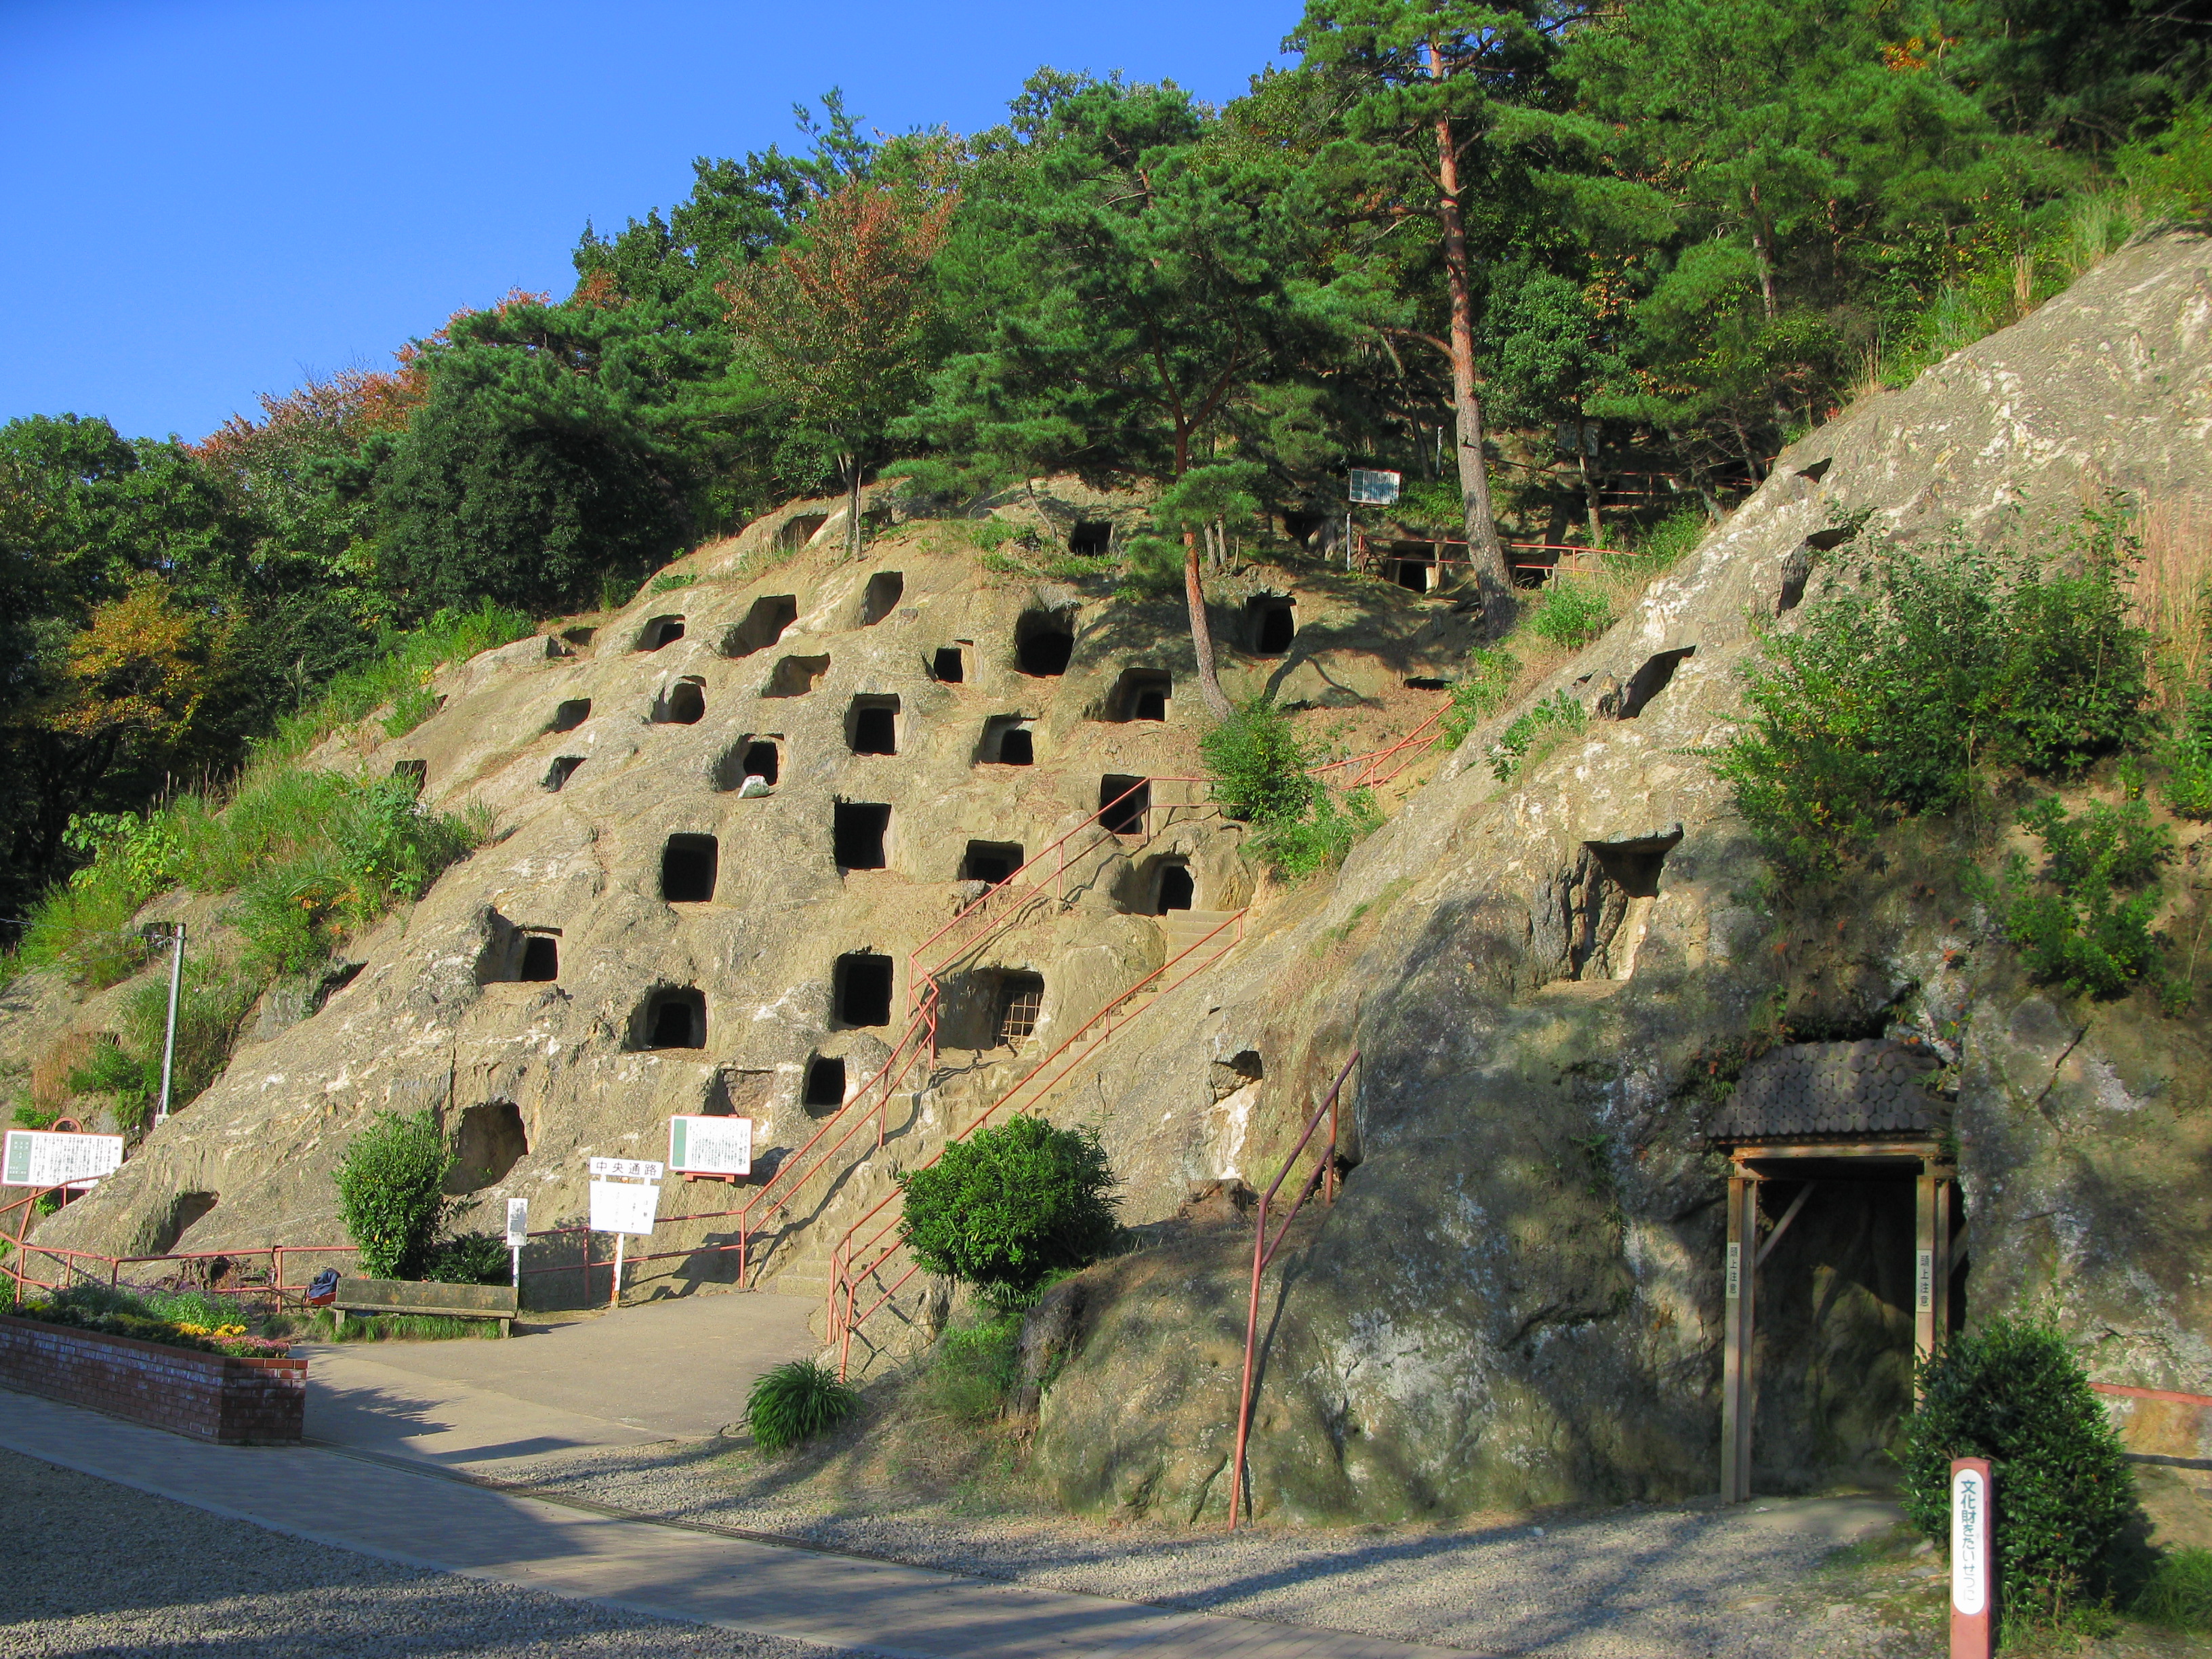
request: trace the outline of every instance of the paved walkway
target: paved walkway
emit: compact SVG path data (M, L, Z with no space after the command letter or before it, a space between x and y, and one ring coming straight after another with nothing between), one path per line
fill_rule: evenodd
M217 1448L28 1395L0 1392L0 1446L187 1504L362 1553L683 1620L910 1659L1441 1659L1461 1651L1155 1607L785 1546L707 1529L654 1522L472 1486L452 1477L328 1449Z
M581 1449L707 1437L740 1419L752 1380L770 1366L817 1350L806 1325L813 1299L746 1292L695 1296L626 1309L501 1340L297 1345L311 1357L307 1432L314 1440L454 1468L518 1474L517 1460Z

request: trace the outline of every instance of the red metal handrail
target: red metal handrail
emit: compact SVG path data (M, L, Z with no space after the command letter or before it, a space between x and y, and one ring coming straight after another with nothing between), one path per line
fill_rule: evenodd
M840 1345L840 1379L848 1369L851 1334L902 1289L920 1267L913 1263L864 1310L855 1312L858 1289L895 1255L904 1241L884 1242L900 1223L897 1215L886 1219L865 1240L857 1240L860 1231L902 1196L902 1189L894 1189L848 1227L833 1254L827 1314L827 1336ZM1236 935L1159 988L1162 993L1177 988L1242 941L1246 911L1240 909L1164 963L1133 982L1042 1059L967 1126L953 1134L918 1168L930 1168L944 1156L945 1149L984 1127L1060 1058L1103 1024L1101 1045L1116 1032L1112 1016L1150 984L1205 950L1224 932L1234 927ZM1073 1059L1035 1091L1024 1110L1041 1103L1082 1060ZM883 1246L864 1268L854 1269L854 1258ZM1146 1010L1139 1009L1118 1028L1123 1030Z
M1280 1248L1298 1211L1316 1189L1325 1190L1325 1202L1333 1204L1336 1183L1336 1158L1339 1134L1338 1105L1342 1087L1361 1055L1356 1049L1346 1061L1324 1101L1316 1109L1277 1176L1259 1200L1256 1214L1253 1262L1236 1447L1231 1468L1231 1480L1228 1529L1235 1530L1243 1492L1250 1414L1259 1301L1262 1273ZM1270 1203L1313 1137L1324 1115L1329 1119L1328 1150L1278 1227L1272 1243L1268 1237L1267 1222Z

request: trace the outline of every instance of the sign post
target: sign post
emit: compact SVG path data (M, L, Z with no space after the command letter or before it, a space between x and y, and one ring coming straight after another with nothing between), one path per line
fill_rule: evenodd
M519 1295L520 1255L527 1242L528 1203L527 1198L511 1198L507 1200L506 1241L512 1253L514 1271L512 1282Z
M1398 501L1402 481L1401 475L1395 471L1353 468L1348 471L1348 501L1353 505L1364 504L1389 507ZM1348 507L1346 520L1346 561L1347 571L1352 568L1353 516Z
M591 1176L589 1230L615 1234L617 1241L610 1308L618 1306L623 1264L624 1245L628 1236L650 1237L653 1233L664 1165L657 1161L598 1158L588 1160Z
M1991 1659L1995 1569L1992 1547L1994 1505L1990 1466L1985 1458L1958 1458L1951 1463L1951 1533L1952 1605L1949 1659Z
M173 944L160 1097L154 1121L157 1127L169 1115L175 1036L182 967L186 936L186 923L179 921L150 923L140 930L149 944L167 941Z

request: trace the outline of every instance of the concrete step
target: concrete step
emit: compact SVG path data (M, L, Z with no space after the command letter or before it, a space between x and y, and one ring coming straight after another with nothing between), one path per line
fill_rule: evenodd
M1170 958L1230 922L1236 912L1203 910L1172 910L1159 918L1169 947ZM1226 945L1233 937L1233 930L1224 930L1213 944L1218 947Z

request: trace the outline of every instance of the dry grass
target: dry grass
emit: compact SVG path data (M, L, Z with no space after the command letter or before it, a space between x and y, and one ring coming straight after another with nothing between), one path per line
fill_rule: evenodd
M93 1032L78 1030L64 1034L35 1060L30 1074L30 1103L41 1115L58 1115L70 1112L77 1099L68 1081L71 1073L84 1069L90 1062L100 1039Z
M2154 501L2137 517L2135 526L2142 555L2131 580L2133 602L2139 623L2151 634L2160 671L2163 702L2177 708L2188 689L2204 687L2212 671L2212 503L2182 496Z

